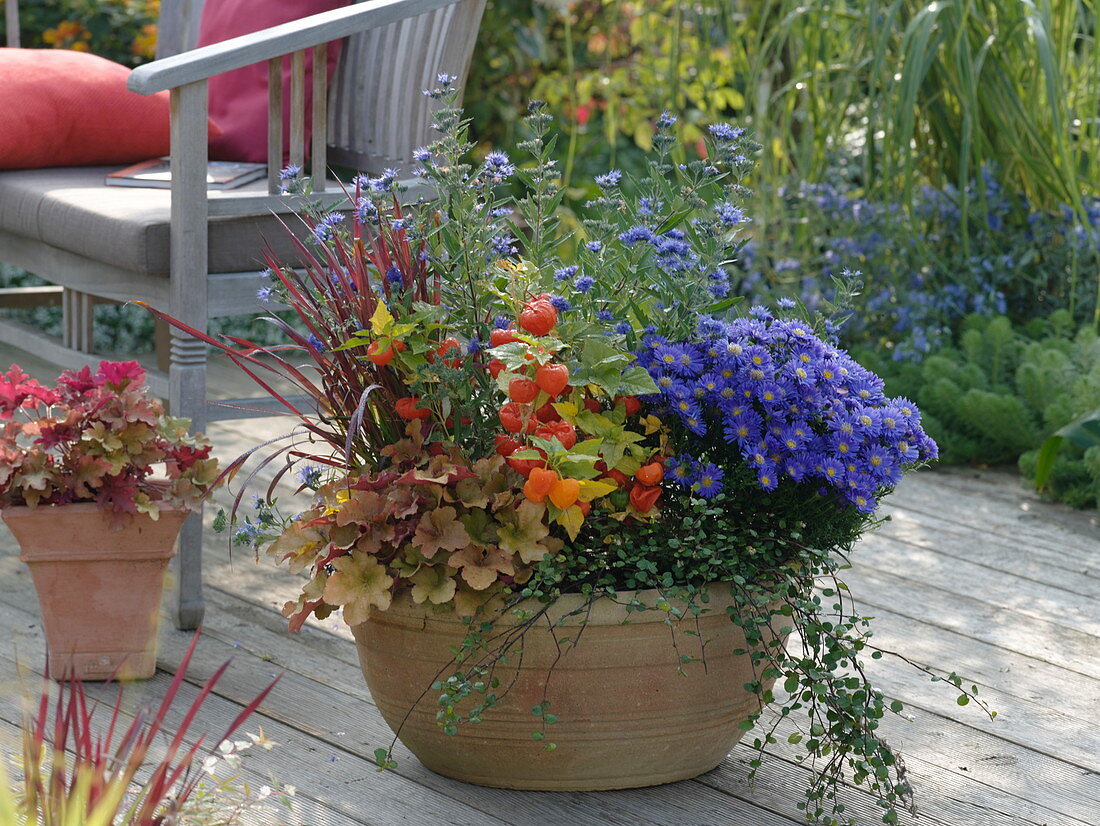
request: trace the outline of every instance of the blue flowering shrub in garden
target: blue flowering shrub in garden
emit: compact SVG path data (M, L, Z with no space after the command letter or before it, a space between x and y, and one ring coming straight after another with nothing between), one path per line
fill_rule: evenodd
M1006 316L1020 324L1064 308L1078 324L1095 323L1100 292L1100 200L1086 201L1081 214L1066 206L1054 212L1033 208L1024 196L1007 194L988 170L963 193L950 186L940 190L926 186L916 189L908 211L901 204L870 201L854 188L833 183L801 184L783 189L776 195L782 209L763 237L754 238L742 255L738 287L751 294L765 296L794 295L812 309L832 295L831 279L846 270L861 270L864 290L844 331L844 342L888 348L896 360L920 361L926 354L953 344L963 318L969 314Z

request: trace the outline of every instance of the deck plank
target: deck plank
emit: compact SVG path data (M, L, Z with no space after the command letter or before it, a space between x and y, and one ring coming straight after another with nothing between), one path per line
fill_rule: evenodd
M904 490L900 490L887 501L933 519L945 519L961 525L978 526L992 535L1014 543L1026 542L1096 568L1097 564L1096 551L1100 543L1100 527L1097 523L1096 511L1080 512L1059 505L1043 502L1033 493L1024 489L1020 478L1001 473L948 468L941 470L920 472L909 478ZM974 486L968 491L967 482Z
M1100 600L1100 566L1092 568L1068 558L1063 552L1038 547L1033 543L1013 537L995 536L988 531L900 507L885 508L891 517L888 532L875 532L867 537L869 547L875 547L880 541L889 544L898 543L911 548L918 548L936 553L951 559L965 561L1062 589L1069 593Z
M887 536L876 535L868 538L862 549L861 568L899 575L919 583L921 587L931 587L952 593L969 596L986 604L1013 612L1018 617L1048 625L1058 629L1069 629L1093 637L1100 636L1100 600L1072 592L1064 588L954 556L898 542Z
M858 565L844 576L852 590L872 606L881 605L912 619L925 622L933 628L943 628L1019 654L1024 654L1044 662L1071 670L1094 679L1100 679L1100 663L1088 653L1096 648L1096 637L1056 623L1045 623L1021 616L1010 610L955 591L929 586L915 587L913 579L867 566Z

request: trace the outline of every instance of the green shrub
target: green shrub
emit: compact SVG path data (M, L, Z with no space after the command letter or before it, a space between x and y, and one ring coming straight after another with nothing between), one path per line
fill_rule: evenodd
M1015 329L1005 317L968 316L955 346L947 347L918 364L890 361L870 350L858 355L886 379L889 393L909 396L923 409L925 429L940 444L942 461L949 463L993 463L1016 462L1029 479L1035 478L1039 446L1053 432L1100 405L1100 338L1089 324L1074 332L1067 312L1060 311ZM1077 507L1100 506L1100 447L1083 447L1069 443L1058 454L1047 486L1055 498Z

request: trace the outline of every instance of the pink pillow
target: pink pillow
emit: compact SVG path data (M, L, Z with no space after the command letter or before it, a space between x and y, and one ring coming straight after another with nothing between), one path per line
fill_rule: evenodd
M146 96L127 90L130 69L89 53L68 50L2 48L0 58L0 169L17 169L91 165L128 164L168 154L170 140L168 91ZM208 124L210 138L218 134L217 126L212 122Z
M222 130L221 136L210 141L210 159L255 162L267 162L267 133L268 71L266 61L214 76L209 81L209 114ZM347 0L206 0L202 13L198 46L208 45L347 5ZM283 60L283 134L284 162L289 158L290 57ZM306 56L305 110L306 114L306 145L310 140L310 117L312 102L312 50ZM327 70L330 81L338 60L340 43L329 43Z

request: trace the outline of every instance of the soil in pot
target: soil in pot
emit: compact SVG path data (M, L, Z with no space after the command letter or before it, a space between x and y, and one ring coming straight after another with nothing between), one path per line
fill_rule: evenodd
M421 762L440 774L480 785L537 790L592 790L640 787L688 779L715 768L744 734L739 725L758 708L758 697L743 687L756 679L750 657L732 653L745 647L743 632L725 613L733 602L726 585L714 585L706 613L696 617L687 614L670 628L663 610L628 611L624 605L603 598L550 631L550 624L584 603L579 596L563 596L526 634L522 643L495 674L509 690L499 704L485 712L482 723L460 725L458 735L444 735L436 720L438 692L430 685L453 672L451 647L461 643L467 628L454 613L414 604L406 594L353 630L370 693L390 727ZM531 738L543 726L531 710L546 700L557 721L545 728L545 742ZM655 605L660 595L655 590L637 594L646 605ZM507 615L497 623L497 633L516 620ZM683 656L699 660L685 663L677 672Z

